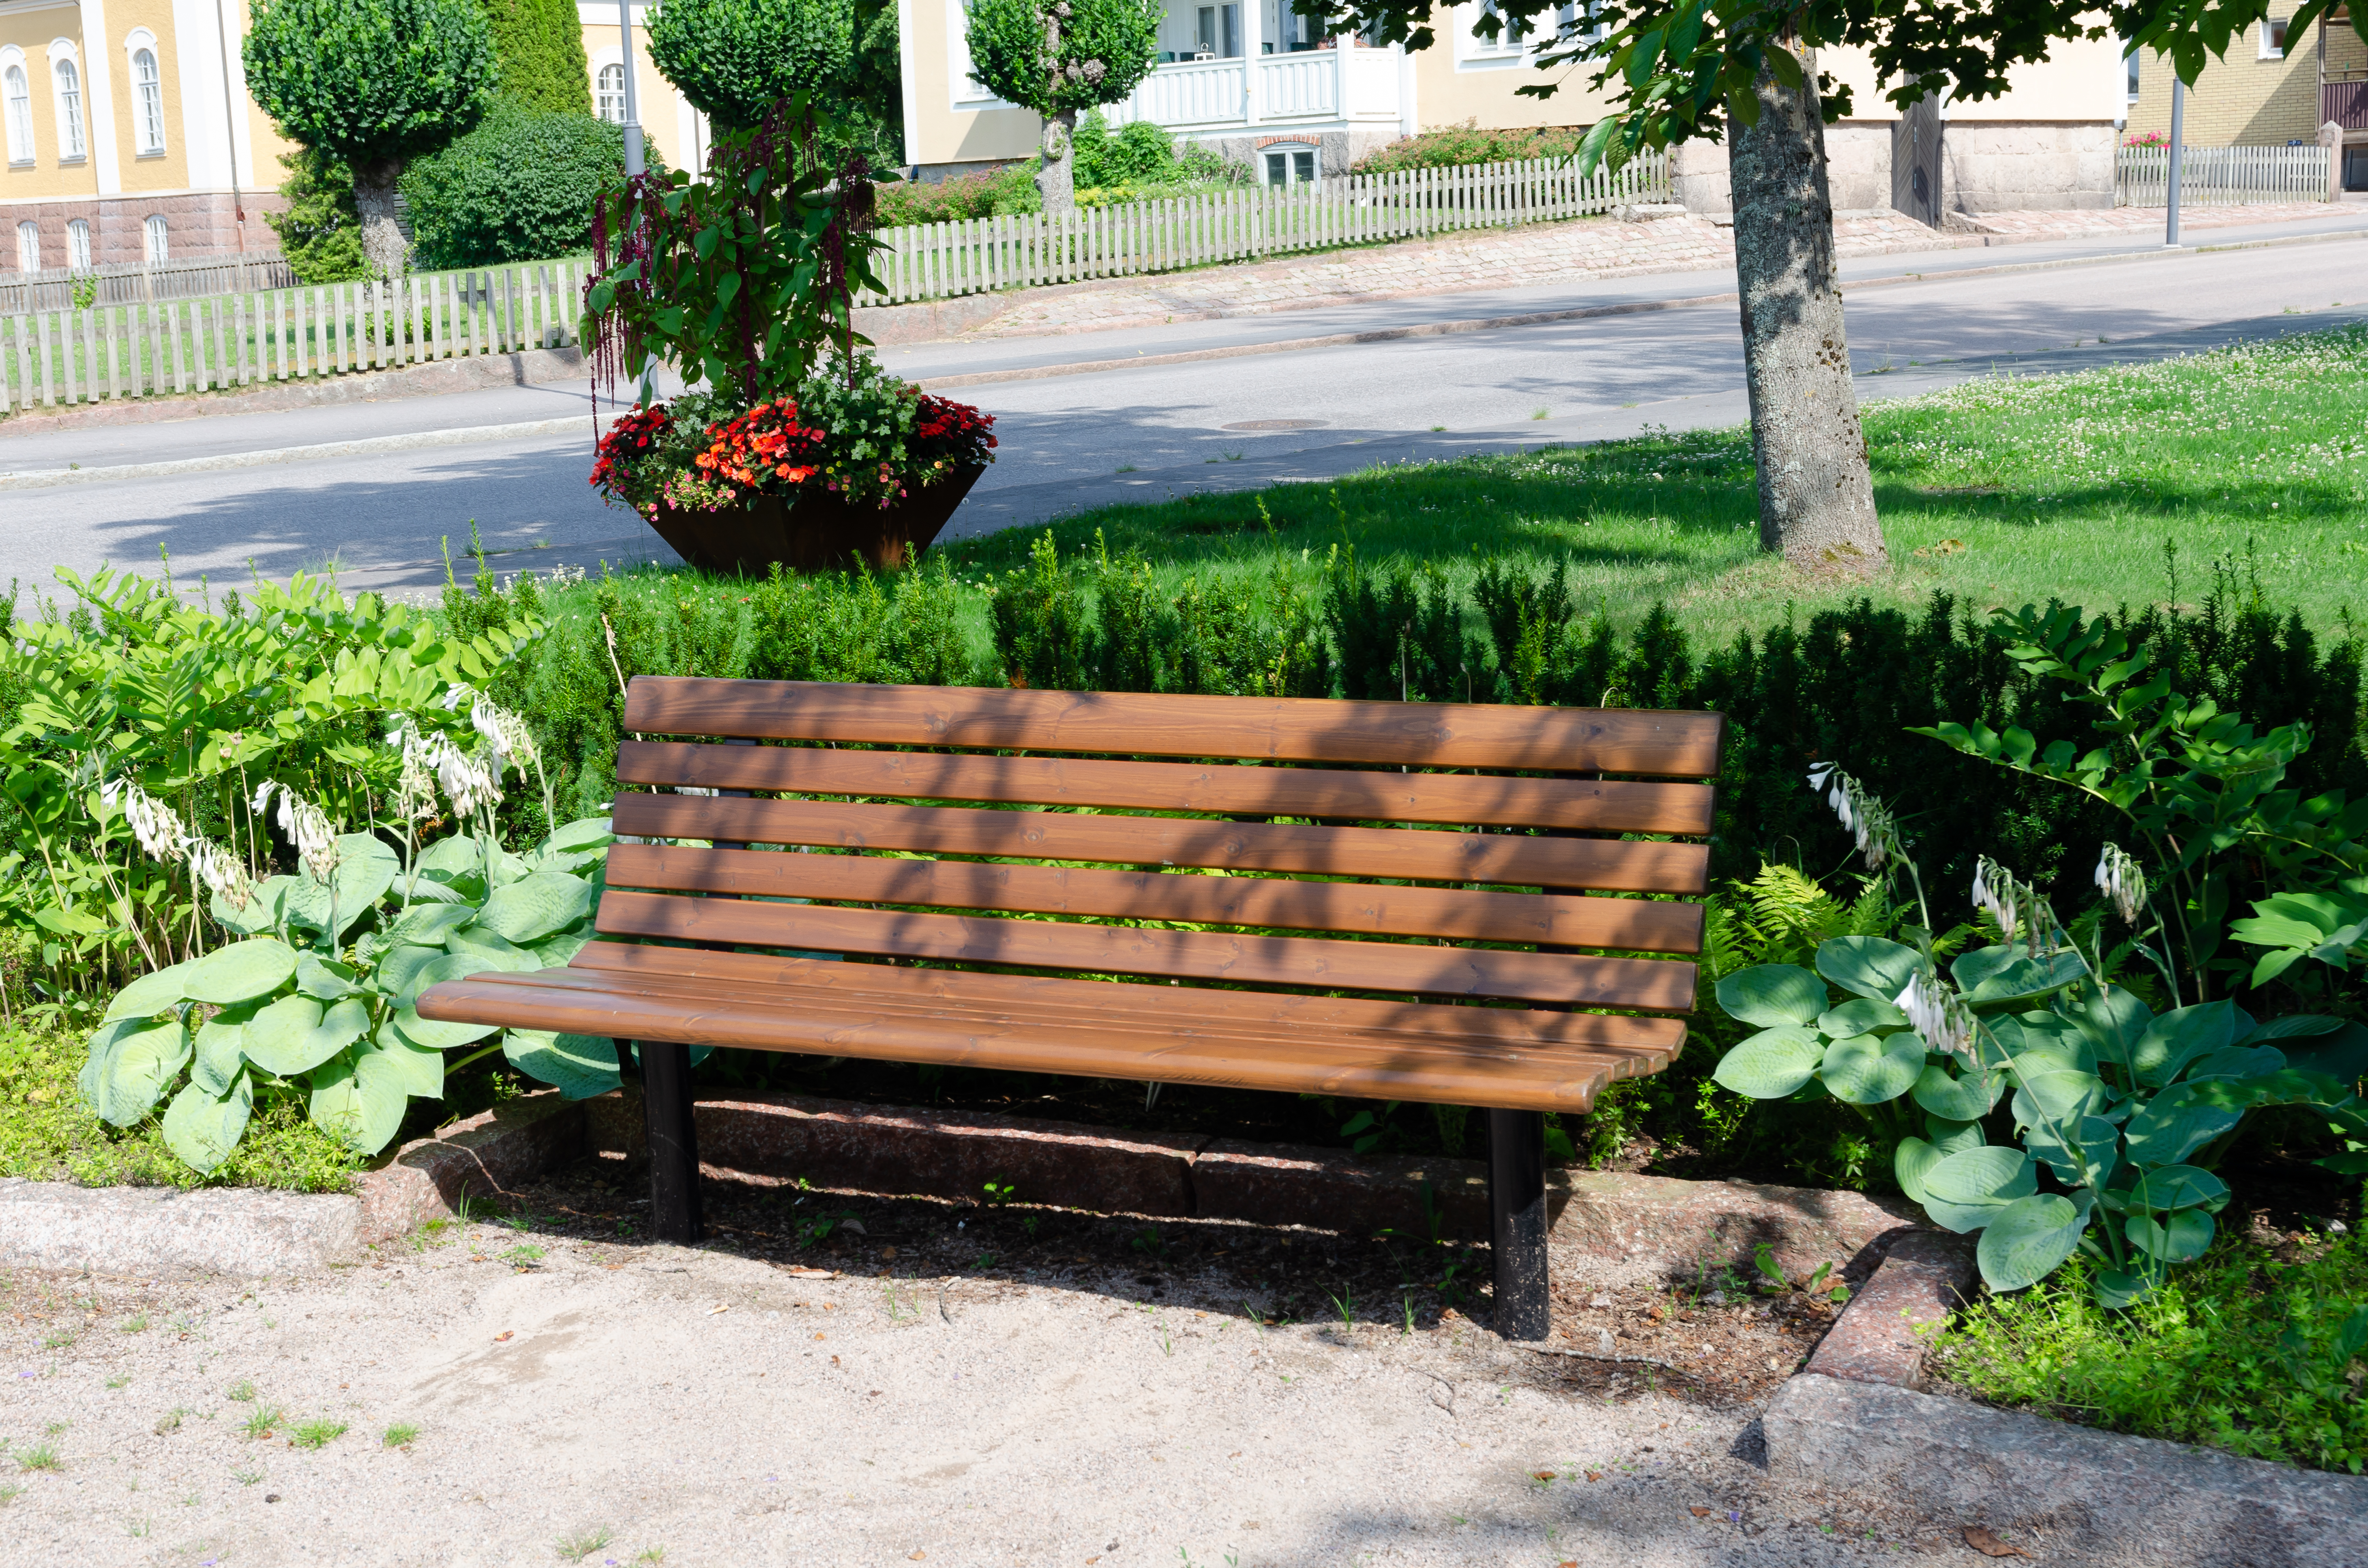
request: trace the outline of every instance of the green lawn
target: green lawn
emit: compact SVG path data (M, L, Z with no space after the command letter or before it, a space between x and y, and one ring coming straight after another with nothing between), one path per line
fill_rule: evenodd
M1748 431L1733 429L1373 471L1336 482L1092 510L1051 527L1064 555L1104 540L1112 555L1140 550L1167 590L1268 575L1279 555L1312 589L1329 550L1352 545L1368 562L1397 558L1437 562L1462 578L1489 554L1567 562L1583 594L1624 624L1665 602L1700 647L1865 593L1907 608L1943 590L1976 609L2059 599L2089 607L2200 601L2215 562L2228 563L2275 607L2295 608L2323 629L2368 598L2368 326L2354 326L2157 363L2045 378L1979 380L1920 398L1875 403L1865 416L1875 483L1895 569L1870 585L1804 578L1758 551L1756 491ZM1040 528L949 545L941 551L969 585L1023 562Z

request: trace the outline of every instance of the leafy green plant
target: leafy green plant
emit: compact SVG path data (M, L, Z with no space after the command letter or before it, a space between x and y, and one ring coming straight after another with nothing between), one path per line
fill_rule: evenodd
M623 163L622 128L584 111L540 111L502 100L470 131L407 167L401 181L419 266L434 268L484 267L578 254L589 250L594 208L601 188L620 177Z
M779 100L793 95L838 97L852 86L856 35L855 10L849 0L672 0L651 17L649 47L655 69L724 130L743 130L757 126Z
M348 1430L347 1423L324 1417L297 1423L292 1430L291 1440L296 1447L318 1449Z

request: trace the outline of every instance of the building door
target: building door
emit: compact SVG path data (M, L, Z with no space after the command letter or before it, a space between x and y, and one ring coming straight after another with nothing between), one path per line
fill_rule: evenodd
M1938 228L1941 218L1941 146L1943 129L1938 95L1928 95L1910 106L1903 117L1894 122L1892 136L1892 207L1925 224Z

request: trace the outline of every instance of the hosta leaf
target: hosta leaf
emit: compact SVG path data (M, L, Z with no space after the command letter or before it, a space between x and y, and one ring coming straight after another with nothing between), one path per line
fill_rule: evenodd
M2129 1273L2104 1267L2097 1270L2092 1289L2097 1301L2106 1308L2118 1311L2143 1302L2159 1290L2164 1280L2163 1267L2142 1254L2132 1259L2134 1267Z
M2177 1009L2155 1018L2135 1045L2130 1061L2141 1083L2157 1085L2170 1083L2192 1059L2227 1047L2235 1036L2236 1010L2232 1003L2225 1000Z
M1921 1036L1901 1031L1885 1037L1860 1035L1834 1041L1826 1049L1817 1074L1835 1097L1850 1104L1877 1104L1896 1099L1914 1086L1925 1066L1926 1051Z
M381 991L399 1005L406 1005L414 1000L421 983L419 977L427 966L449 956L442 948L405 944L393 948L381 962L375 977Z
M276 937L258 937L226 945L186 965L182 989L188 1000L226 1006L260 999L277 992L298 969L299 954Z
M185 1000L184 985L194 962L176 965L138 977L118 992L106 1011L101 1022L112 1022L120 1019L150 1017Z
M1938 1223L1961 1234L1982 1228L2008 1203L2036 1191L2036 1165L2019 1147L1986 1146L1944 1156L1922 1176L1927 1213Z
M1890 1002L1857 996L1822 1014L1815 1024L1819 1032L1833 1040L1905 1028L1907 1021L1905 1014Z
M142 1017L121 1020L102 1029L94 1039L94 1054L100 1063L91 1085L97 1093L88 1096L93 1109L109 1125L125 1128L150 1115L160 1096L188 1062L191 1047L188 1028L178 1017L160 1022Z
M543 968L566 965L594 937L588 930L559 934L535 944L529 949Z
M571 852L603 849L614 842L610 817L601 816L575 820L559 827L542 846L548 850Z
M407 1103L400 1064L388 1062L382 1052L366 1048L360 1051L342 1053L313 1072L308 1107L310 1119L361 1153L375 1154L390 1142L400 1126Z
M1874 937L1841 937L1820 942L1815 962L1818 973L1854 995L1890 1004L1900 994L1921 962L1914 950L1900 944Z
M2070 1019L2047 1012L2022 1013L2014 1020L2020 1039L2013 1051L2017 1066L2026 1074L2053 1069L2094 1074L2097 1062L2094 1047L2087 1034Z
M419 872L435 874L447 879L475 879L482 886L485 870L485 850L482 840L472 835L455 834L440 840L422 850L416 858L415 867Z
M276 930L283 921L286 893L296 879L279 874L254 885L245 906L233 908L218 893L213 895L208 907L214 919L227 929L244 935L255 935Z
M1895 1176L1903 1192L1913 1201L1922 1205L1928 1201L1924 1178L1945 1156L1944 1153L1922 1139L1906 1136L1896 1144L1895 1154Z
M553 872L535 872L495 891L486 901L477 923L514 943L529 943L549 936L576 923L591 911L591 888L582 878Z
M454 955L470 955L481 960L473 972L494 970L514 972L530 971L544 966L537 957L482 926L472 925L450 933L447 937L447 949Z
M2119 1164L2119 1131L2112 1122L2101 1117L2087 1116L2027 1129L2023 1138L2028 1153L2047 1164L2066 1186L2081 1186L2108 1181ZM2077 1153L2072 1144L2075 1139L2078 1144Z
M504 1053L512 1065L539 1081L559 1087L564 1100L587 1099L618 1087L620 1082L614 1041L609 1039L538 1031L510 1030L504 1040Z
M2350 1085L2368 1074L2368 1028L2352 1021L2332 1034L2294 1040L2283 1048L2290 1068L2328 1074Z
M442 1051L419 1046L406 1038L392 1018L373 1035L373 1043L408 1095L422 1097L440 1097L443 1092L444 1068Z
M1976 1007L2023 1000L2050 994L2086 976L2087 970L2078 952L2063 951L2035 959L2017 955L2006 965L1999 966L1965 993L1967 1001Z
M2188 1165L2171 1165L2146 1171L2123 1199L2126 1207L2134 1210L2170 1211L2200 1207L2215 1212L2226 1205L2230 1194L2226 1183L2214 1173Z
M2236 1043L2242 1046L2258 1045L2283 1039L2322 1036L2335 1033L2347 1028L2347 1020L2325 1015L2290 1014L2265 1020Z
M174 1098L162 1119L162 1133L169 1150L187 1165L201 1174L211 1173L228 1157L243 1135L252 1111L252 1085L242 1071L223 1092L212 1091L193 1078Z
M2092 1115L2104 1108L2110 1092L2102 1081L2091 1074L2056 1070L2024 1074L2015 1096L2014 1112L2018 1125L2031 1127L2047 1120L2066 1121L2079 1117Z
M2259 1045L2247 1047L2231 1047L2203 1053L2189 1063L2184 1075L2190 1081L2221 1078L2229 1079L2247 1079L2262 1076L2283 1070L2287 1064L2284 1053L2274 1046Z
M313 953L306 952L300 959L296 967L297 990L302 994L324 1002L334 1001L359 992L360 988L356 983L355 971L347 965L335 960L324 960Z
M1926 1119L1926 1139L1943 1155L1984 1146L1987 1141L1979 1122L1961 1122L1928 1116Z
M2217 1103L2209 1093L2218 1081L2203 1084L2180 1084L2163 1091L2150 1104L2132 1117L2125 1130L2125 1153L2134 1163L2149 1165L2180 1165L2195 1151L2239 1124L2243 1111Z
M1954 1121L1973 1121L1987 1114L1995 1107L2005 1087L2008 1074L1999 1070L1953 1074L1948 1066L1937 1062L1925 1065L1912 1088L1913 1098L1919 1107L1930 1114Z
M1715 994L1720 1006L1737 1020L1767 1028L1811 1024L1827 1006L1828 997L1824 984L1810 971L1790 965L1759 965L1729 974L1718 982Z
M1975 1255L1983 1278L1993 1291L2024 1289L2048 1277L2072 1255L2087 1224L2085 1208L2059 1194L2027 1196L2003 1206L1985 1229Z
M2133 1244L2164 1264L2177 1264L2193 1260L2208 1248L2216 1228L2209 1211L2191 1208L2173 1212L2159 1220L2144 1213L2132 1213L2124 1222L2124 1233Z
M244 1068L244 1026L258 1008L250 1005L224 1010L199 1025L195 1033L193 1060L190 1070L193 1082L202 1085L209 1093L217 1096L226 1094Z
M2152 1012L2133 994L2120 987L2110 987L2101 994L2089 994L2073 1012L2074 1021L2090 1041L2099 1060L2127 1068L2137 1043L2154 1021Z
M1713 1075L1715 1081L1733 1091L1755 1098L1782 1098L1797 1091L1814 1077L1823 1054L1824 1041L1812 1030L1795 1026L1767 1028L1736 1044L1720 1062Z
M327 884L308 874L299 877L288 892L286 906L290 917L324 930L330 918L333 889L336 931L333 934L338 940L354 923L375 907L402 869L397 852L370 834L347 834L336 840L341 861Z
M496 968L478 954L448 954L427 965L414 977L415 994L395 1013L395 1022L407 1039L421 1047L438 1051L468 1043L493 1033L499 1025L458 1023L422 1019L416 1011L416 994L447 981L461 979Z
M361 1037L369 1024L369 1007L360 998L344 998L324 1010L321 1004L309 997L295 995L277 1000L258 1011L244 1028L242 1049L248 1061L276 1076L289 1078L312 1071Z
M446 904L416 904L397 916L389 932L397 942L439 948L450 933L474 919L474 910L467 905Z

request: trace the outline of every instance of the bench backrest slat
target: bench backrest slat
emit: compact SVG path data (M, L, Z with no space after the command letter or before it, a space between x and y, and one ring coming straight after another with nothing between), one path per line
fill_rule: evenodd
M928 746L1461 767L1656 774L1701 778L1715 774L1724 717L1705 712L1549 708L812 683L637 677L629 690L624 728L630 732Z
M1723 722L1715 714L639 678L629 688L626 725L648 737L620 747L620 792L598 929L641 939L1200 983L1671 1014L1692 1006L1694 965L1640 954L1692 954L1702 940L1702 907L1653 895L1701 893L1708 867L1703 845L1622 835L1707 834ZM1600 772L1676 775L1604 779Z
M636 793L620 795L613 804L616 832L643 838L692 838L873 850L1554 888L1697 894L1706 886L1707 849L1697 844L1235 822L1220 818L1088 814L1067 811L992 811L844 801L722 799Z
M1299 767L1252 767L901 751L675 744L627 741L620 748L617 778L629 784L1231 814L1699 835L1712 831L1713 791L1700 783L1338 770Z
M604 933L684 941L903 956L939 961L1060 969L1100 974L1142 975L1672 1012L1689 1009L1693 1001L1695 965L1684 961L1578 956L1391 942L1258 936L707 898L610 891L603 898L597 924Z

